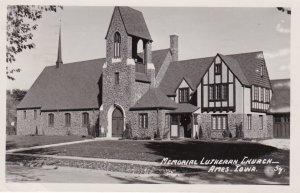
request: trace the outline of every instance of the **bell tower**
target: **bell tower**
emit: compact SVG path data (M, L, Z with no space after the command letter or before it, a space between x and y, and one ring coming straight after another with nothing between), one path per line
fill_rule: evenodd
M136 90L140 85L137 86L139 77L149 80L147 84L143 85L143 87L155 86L155 69L152 63L152 53L151 48L152 40L144 19L143 15L140 11L127 7L115 7L112 16L106 36L106 61L103 67L102 102L103 100L101 116L102 116L101 121L108 134L111 135L110 114L110 109L115 106L117 106L124 111L123 114L125 118L125 123L127 122L126 117L129 118L129 108L134 105L137 100L140 96L137 95L138 91ZM137 46L139 41L142 41L143 47L143 53L137 53Z

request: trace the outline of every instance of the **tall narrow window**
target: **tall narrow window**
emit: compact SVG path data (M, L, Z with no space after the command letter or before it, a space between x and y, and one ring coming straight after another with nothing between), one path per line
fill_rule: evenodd
M189 88L179 88L179 103L187 103L189 99Z
M214 100L214 87L215 86L211 85L209 87L209 100Z
M222 87L222 100L227 100L228 96L228 85L227 84L223 84Z
M23 119L26 119L26 110L24 110L23 113Z
M88 126L89 122L89 114L85 112L85 113L82 114L82 125L84 126Z
M264 66L262 64L260 67L260 74L262 78L264 74Z
M166 114L165 117L165 128L170 128L170 114Z
M254 89L254 101L259 101L259 87L255 86Z
M262 131L263 127L263 115L259 115L260 125L261 123L260 128Z
M53 115L52 113L48 115L48 125L49 127L53 127L54 125L54 113Z
M115 85L118 85L119 83L119 72L115 72Z
M221 98L221 91L220 93L221 89L220 90L221 86L222 85L217 84L219 85L215 85L215 100L220 100Z
M265 89L260 87L261 99L260 98L261 102L264 102L264 91Z
M221 63L217 63L216 65L215 63L215 73L216 75L220 75L221 73Z
M221 64L222 64L220 59L218 56L215 60L215 75L217 75L221 74L222 68Z
M251 114L247 114L247 126L248 130L251 130L252 128L252 115Z
M70 113L66 113L65 116L65 126L70 126L71 124L71 114Z
M148 128L148 114L142 113L144 114L139 114L139 128L143 128L144 129Z
M119 33L120 32L116 32L114 35L114 58L118 58L122 57L120 55L120 51L121 37Z
M34 110L34 120L36 120L37 116L37 110Z
M266 98L265 102L269 103L270 101L270 91L271 90L267 89L266 90L265 96L266 94L265 98Z

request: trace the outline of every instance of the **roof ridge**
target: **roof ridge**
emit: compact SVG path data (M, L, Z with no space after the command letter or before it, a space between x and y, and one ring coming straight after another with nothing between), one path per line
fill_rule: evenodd
M189 59L174 61L170 63L177 63L181 62L192 61L196 60L205 59L213 58L216 56L209 56L211 57L197 58Z
M93 61L105 59L107 58L98 58L96 59L84 60L73 62L66 63L61 66L70 65L76 63L80 63ZM47 66L44 68L56 66L54 65L49 65L51 66Z
M263 51L253 51L251 52L245 52L233 54L227 54L224 56L232 56L246 54L250 54L259 53L263 53ZM220 52L219 54L221 54ZM223 53L222 55L224 55Z

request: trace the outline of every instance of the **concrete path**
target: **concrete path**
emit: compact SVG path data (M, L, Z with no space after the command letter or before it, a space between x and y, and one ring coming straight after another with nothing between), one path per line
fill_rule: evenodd
M7 150L6 153L11 153L23 151L37 149L53 147L67 145L83 143L91 142L96 141L114 140L118 140L118 138L96 138L92 139L89 139L77 141L66 142L60 143L52 144L37 146L23 148L13 149Z

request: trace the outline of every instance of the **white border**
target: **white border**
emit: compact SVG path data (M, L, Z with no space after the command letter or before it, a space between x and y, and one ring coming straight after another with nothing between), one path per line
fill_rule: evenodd
M257 192L271 193L283 192L285 193L290 192L299 193L300 189L299 178L300 180L299 169L299 165L300 161L299 156L300 129L299 116L298 110L300 109L299 100L300 97L298 89L300 62L297 56L300 51L300 34L299 29L300 21L300 2L297 0L292 1L290 0L221 0L202 1L198 0L183 1L175 0L121 0L117 1L105 0L100 1L94 0L74 0L70 1L50 0L41 1L37 0L5 0L0 2L0 27L1 33L0 40L1 44L0 49L1 54L0 71L0 115L1 149L0 147L1 160L0 164L1 168L0 189L2 191L80 191L127 191L152 192L157 191L161 192L165 191L170 192L178 191L187 192L225 192L232 193L236 192L240 193ZM72 183L68 184L48 183L4 183L5 171L5 158L5 113L6 80L5 69L5 44L1 43L6 41L6 28L5 24L6 16L6 6L9 4L54 4L80 6L112 6L116 5L139 6L156 6L189 7L193 6L218 7L292 7L291 56L291 134L291 149L290 153L291 157L290 168L290 186L270 185L202 185L181 185L177 184L157 185L107 184L90 184Z

